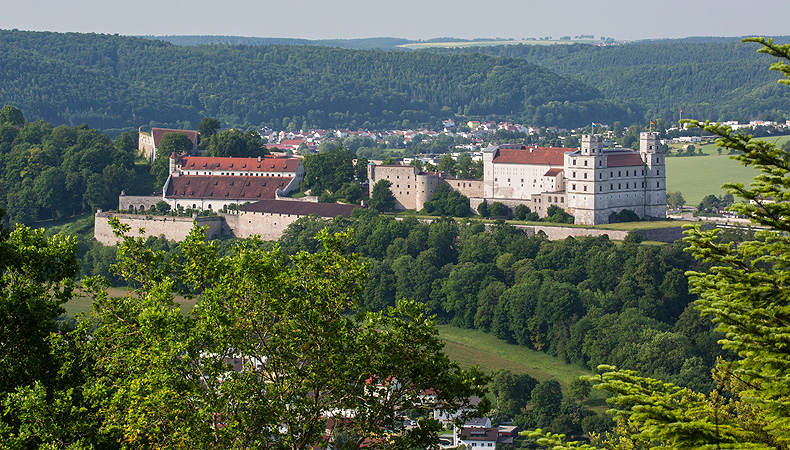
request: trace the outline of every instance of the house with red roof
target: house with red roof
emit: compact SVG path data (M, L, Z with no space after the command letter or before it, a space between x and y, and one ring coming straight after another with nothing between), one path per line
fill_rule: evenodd
M241 204L284 196L298 190L305 173L304 166L299 158L274 156L270 155L254 158L224 157L182 156L172 154L170 158L170 174L163 188L163 199L174 208L208 209L216 211L232 204Z

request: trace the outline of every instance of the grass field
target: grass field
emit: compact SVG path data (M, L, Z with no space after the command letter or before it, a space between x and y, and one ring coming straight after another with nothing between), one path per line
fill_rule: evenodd
M748 185L759 172L752 168L743 166L737 161L726 155L717 156L683 157L666 158L667 184L667 190L681 192L688 205L696 205L708 194L722 195L727 192L720 187L726 182L738 182Z
M697 149L711 156L701 157L674 157L666 158L667 172L667 190L672 191L680 191L688 205L697 205L705 195L712 194L721 195L727 192L720 188L722 184L730 182L739 182L748 186L759 172L752 168L745 167L724 152L719 156L715 143L710 143L703 145L696 145ZM790 140L790 136L762 138L779 146Z
M522 346L507 343L489 334L475 330L463 329L447 325L438 326L440 338L446 342L445 353L463 367L477 365L485 372L501 369L506 369L516 373L527 373L539 380L551 378L556 379L565 386L582 375L591 375L587 370L565 363L558 359L541 352L535 351Z

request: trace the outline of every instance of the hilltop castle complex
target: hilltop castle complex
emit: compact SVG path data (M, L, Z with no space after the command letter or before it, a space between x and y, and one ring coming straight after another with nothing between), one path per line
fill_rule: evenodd
M389 179L398 209L421 209L442 183L470 198L472 208L483 202L500 202L510 207L524 204L544 218L550 205L556 205L574 216L577 224L593 225L608 223L612 214L629 209L645 220L664 218L666 214L665 174L664 155L659 153L658 133L641 133L639 151L621 148L605 149L600 135L584 135L579 149L512 145L497 145L486 148L483 153L484 169L484 180L463 180L451 178L440 173L422 172L412 166L369 165L370 191L376 182L383 179Z

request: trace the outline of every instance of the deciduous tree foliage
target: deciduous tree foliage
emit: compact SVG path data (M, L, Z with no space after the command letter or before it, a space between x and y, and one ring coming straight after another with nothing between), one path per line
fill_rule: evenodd
M181 246L181 257L176 260L146 248L142 239L125 238L119 249L119 270L138 289L124 298L112 298L100 291L95 306L95 326L90 345L96 361L95 374L87 389L102 418L101 430L136 448L303 448L326 444L324 434L327 418L334 418L351 438L347 448L359 448L370 439L380 448L411 448L436 444L439 425L427 413L435 409L451 412L468 405L472 395L482 395L486 378L476 371L461 370L444 355L432 320L415 301L401 301L386 311L348 316L363 285L365 268L348 249L351 234L319 232L323 250L315 254L304 252L288 257L278 250L266 251L256 239L239 242L228 256L219 256L216 245L205 243L202 230L196 228ZM202 299L188 316L182 313L173 299L173 292ZM404 430L398 415L407 411L424 417L419 428Z

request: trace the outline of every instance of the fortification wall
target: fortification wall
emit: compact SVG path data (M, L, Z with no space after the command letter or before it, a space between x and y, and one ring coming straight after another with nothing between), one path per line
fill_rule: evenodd
M583 228L533 225L514 225L515 228L525 230L530 236L542 231L546 235L549 240L560 240L569 237L593 236L594 237L606 235L613 240L623 240L628 235L629 231L621 230L612 230L593 228ZM682 238L682 227L665 228L634 230L645 240L670 243Z
M279 239L288 226L300 218L305 216L293 214L263 213L258 212L240 212L237 214L221 214L225 220L227 229L237 238L247 238L257 234L262 240L275 241Z
M484 184L483 180L465 179L444 179L443 181L449 185L451 189L469 198L480 198L484 196Z
M169 240L178 241L183 241L189 233L196 222L198 226L207 227L206 234L207 239L213 239L226 233L223 218L218 216L191 218L187 217L155 216L105 212L95 214L94 238L104 245L116 245L119 240L114 234L109 224L109 217L117 217L122 223L130 226L129 236L135 237L162 236ZM142 227L145 233L139 233Z

